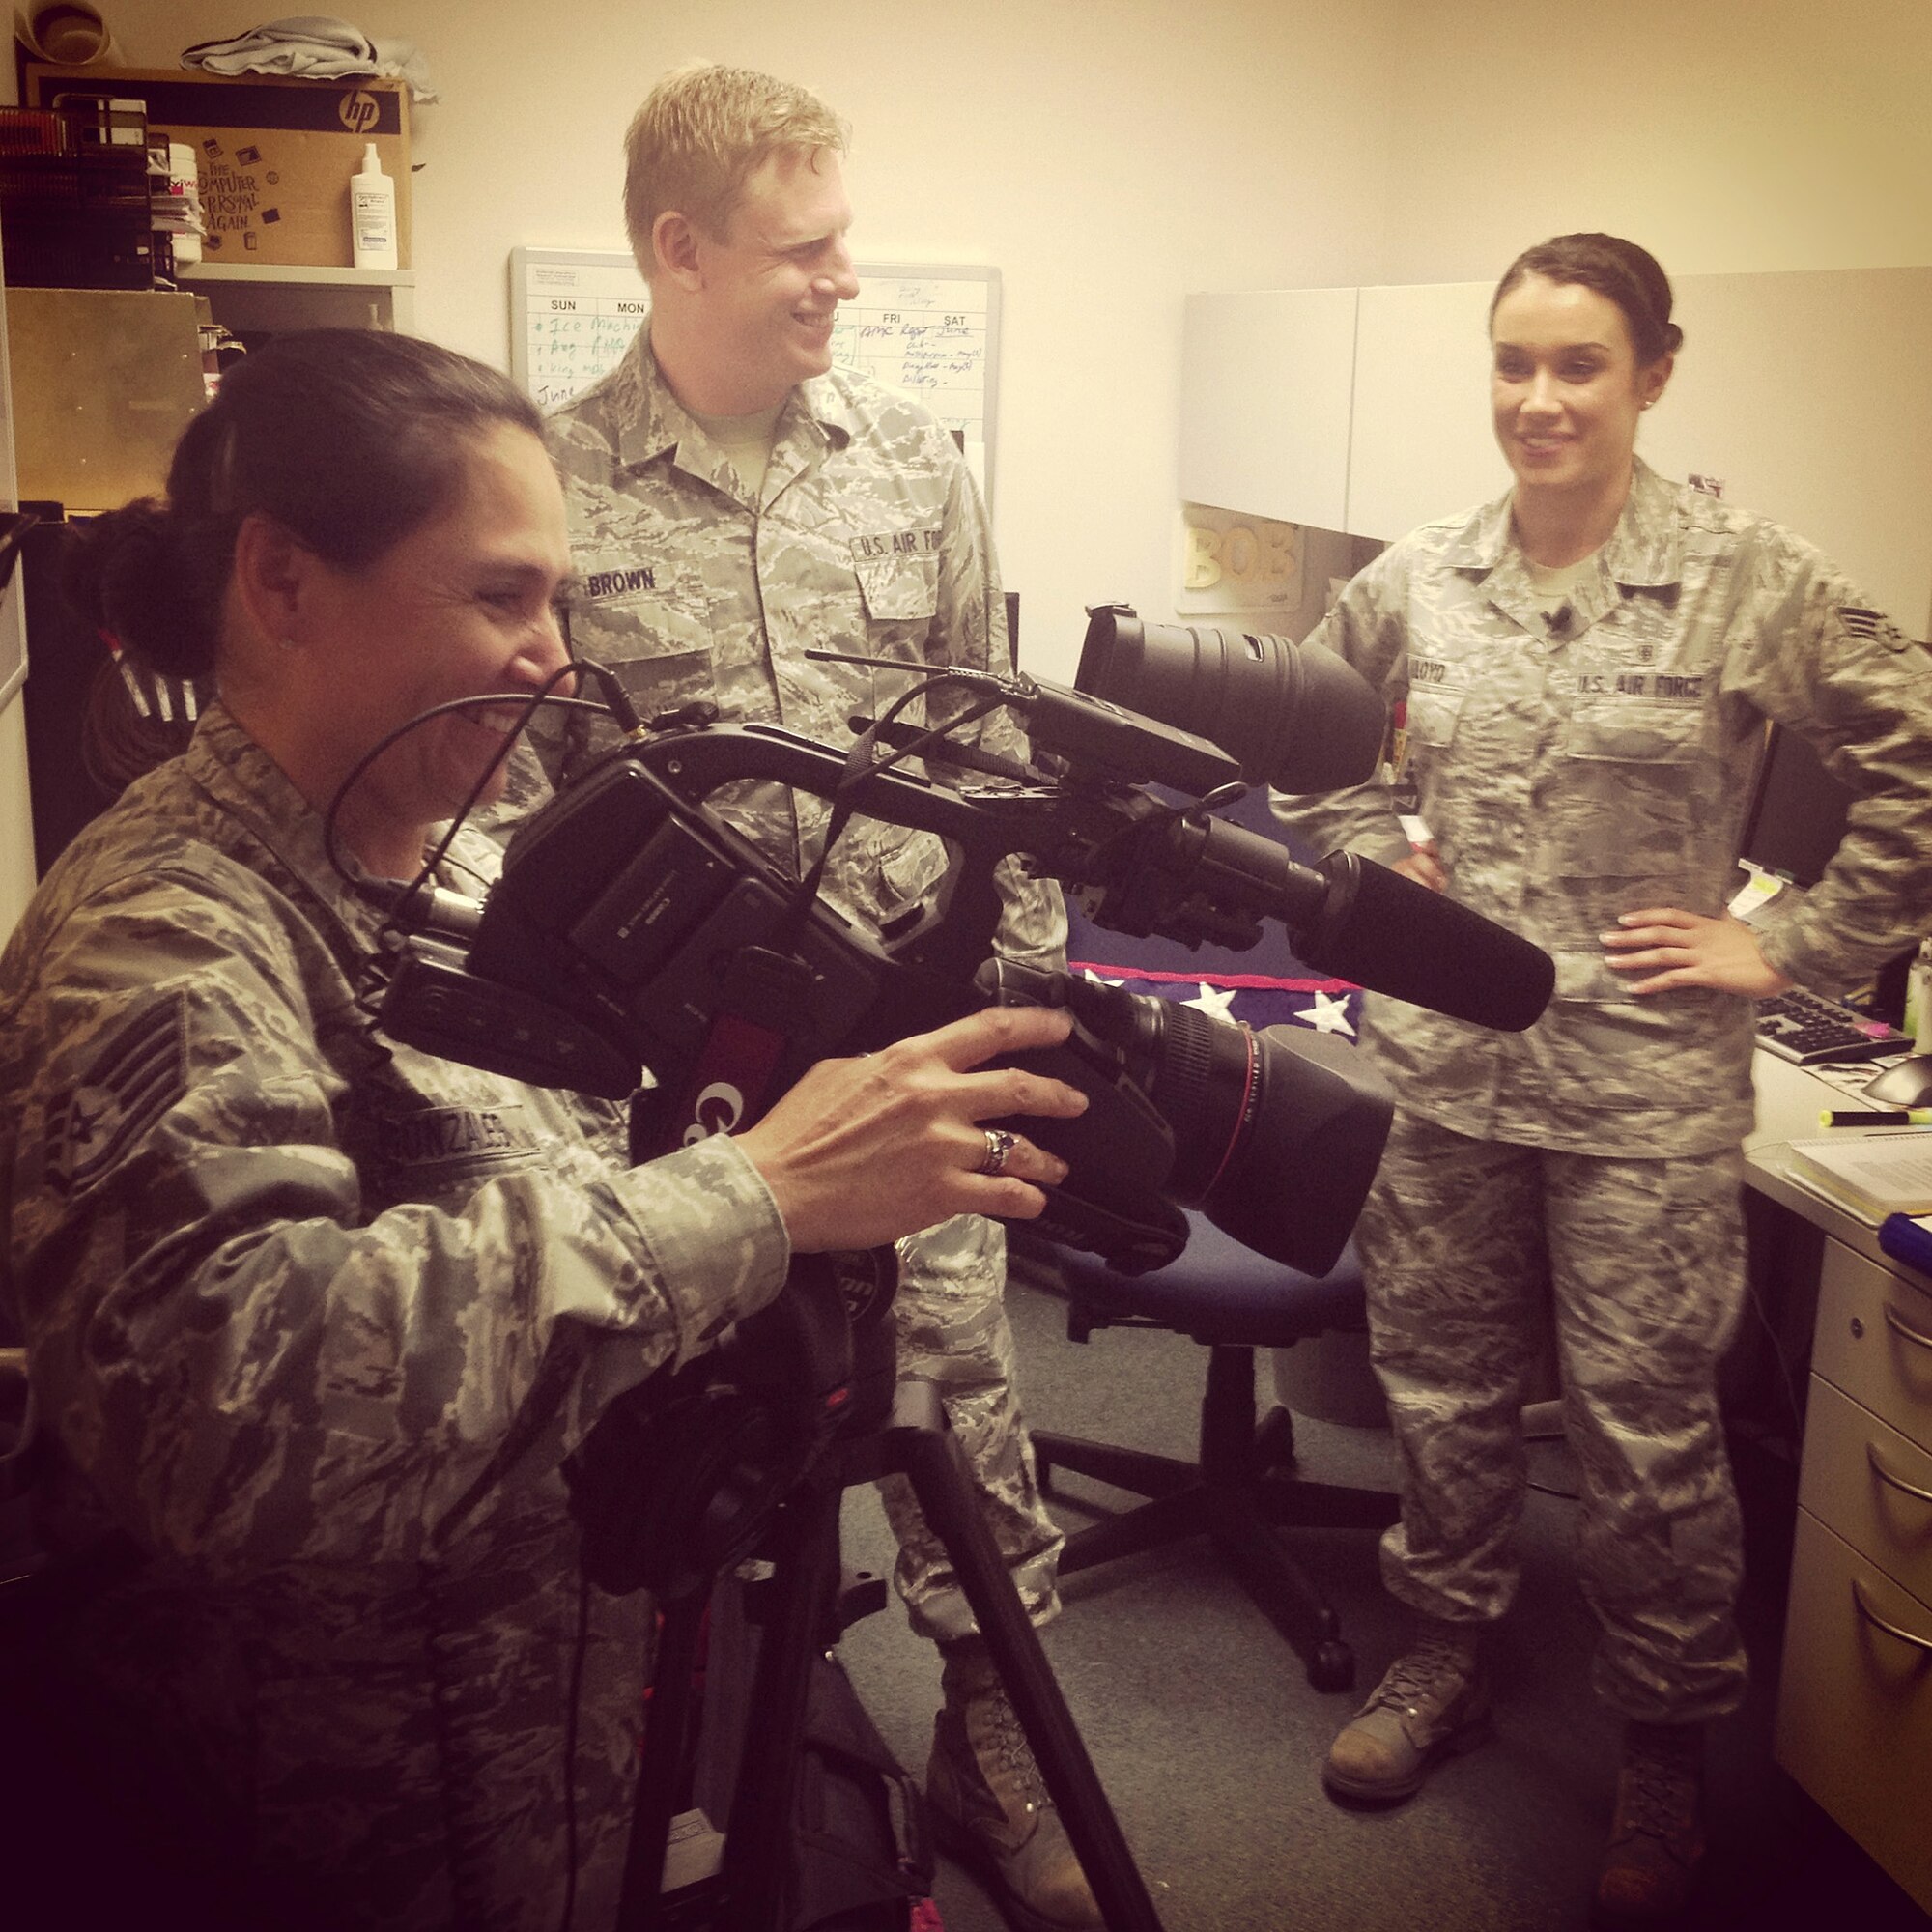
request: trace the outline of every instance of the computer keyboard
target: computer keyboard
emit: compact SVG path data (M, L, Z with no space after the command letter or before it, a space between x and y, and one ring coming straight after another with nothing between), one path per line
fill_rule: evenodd
M1837 1061L1857 1061L1911 1050L1911 1037L1887 1025L1804 988L1795 988L1755 1002L1757 1041L1771 1052L1802 1065Z

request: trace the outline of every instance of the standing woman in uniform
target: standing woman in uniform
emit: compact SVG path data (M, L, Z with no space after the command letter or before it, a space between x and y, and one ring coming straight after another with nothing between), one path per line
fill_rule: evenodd
M502 855L481 833L441 834L469 800L493 801L524 703L566 666L554 601L572 569L563 500L533 405L498 373L424 341L374 331L313 331L252 353L180 440L166 494L91 521L71 558L77 601L143 670L214 687L186 752L145 776L61 854L0 958L0 1315L28 1344L35 1519L52 1566L29 1665L58 1685L59 1747L100 1767L102 1799L78 1798L90 1858L64 1859L44 1840L8 1883L47 1881L57 1901L17 1922L115 1923L134 1913L87 1889L134 1864L169 1922L367 1932L536 1932L611 1924L620 1897L641 1723L649 1606L582 1579L565 1463L610 1405L773 1301L796 1254L884 1243L957 1213L1037 1214L1065 1164L1019 1138L990 1174L980 1115L1082 1110L1077 1092L1022 1070L968 1071L991 1054L1065 1037L1064 1017L995 1009L861 1059L819 1062L752 1125L632 1166L620 1107L447 1061L382 1033L369 997L393 916L419 875L455 894L489 885ZM9 1759L30 1758L0 1711Z
M1553 1324L1580 1491L1581 1585L1602 1628L1593 1684L1626 1726L1615 1816L1594 1900L1599 1924L1647 1926L1682 1909L1701 1856L1702 1727L1740 1704L1747 1666L1733 1616L1742 1569L1740 1517L1723 1446L1714 1378L1745 1295L1741 1140L1752 1123L1753 999L1800 982L1830 992L1856 981L1932 925L1932 663L1815 549L1776 525L1662 479L1634 455L1640 418L1664 393L1681 341L1663 270L1631 242L1580 233L1531 247L1504 274L1492 304L1493 422L1515 487L1493 504L1413 531L1353 580L1316 637L1406 707L1407 759L1430 838L1411 849L1384 783L1276 805L1300 837L1389 864L1543 945L1556 959L1556 996L1528 1033L1502 1035L1371 997L1363 1043L1394 1080L1402 1109L1357 1234L1368 1272L1372 1347L1402 1457L1403 1515L1382 1546L1385 1583L1415 1614L1413 1643L1332 1747L1323 1774L1332 1792L1362 1802L1406 1799L1434 1761L1481 1738L1491 1700L1479 1637L1510 1605L1520 1577L1512 1544L1526 1487L1520 1412L1544 1339ZM1818 886L1749 927L1724 912L1741 813L1767 719L1802 734L1858 795L1844 841Z

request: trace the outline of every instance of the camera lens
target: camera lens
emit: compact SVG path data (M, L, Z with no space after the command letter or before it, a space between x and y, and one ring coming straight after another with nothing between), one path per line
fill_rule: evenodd
M1310 1274L1324 1274L1341 1256L1378 1165L1394 1111L1393 1092L1354 1047L1309 1029L1283 1024L1255 1035L1256 1091L1245 1125L1200 1208L1218 1228L1250 1248Z
M1198 1208L1222 1231L1258 1252L1309 1274L1324 1274L1340 1256L1379 1160L1393 1110L1390 1091L1350 1047L1306 1029L1282 1025L1258 1033L1178 1003L1119 992L1111 1009L1118 1017L1131 1009L1131 1039L1117 1035L1138 1082L1173 1131L1176 1156L1165 1191L1179 1206Z
M1332 651L1300 646L1284 638L1206 627L1150 624L1113 608L1092 612L1075 679L1075 689L1208 739L1240 763L1243 780L1293 792L1329 790L1365 781L1376 769L1383 739L1385 713L1381 699L1360 675Z
M1214 1019L1183 1004L1132 994L1139 1052L1136 1077L1174 1133L1176 1157L1167 1191L1182 1206L1202 1206L1227 1162L1248 1133L1260 1096L1253 1034L1241 1026Z

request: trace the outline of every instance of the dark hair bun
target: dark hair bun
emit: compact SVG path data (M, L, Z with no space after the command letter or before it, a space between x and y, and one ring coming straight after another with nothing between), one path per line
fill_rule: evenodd
M173 515L158 498L148 497L72 526L63 575L67 596L103 633L140 665L161 675L182 679L205 677L213 668L218 613L210 607L211 587L188 581L193 574Z
M1617 304L1625 317L1638 364L1647 366L1665 355L1674 355L1683 343L1683 329L1670 319L1674 298L1666 273L1652 254L1629 239L1597 232L1582 232L1556 237L1524 251L1506 270L1491 301L1492 320L1501 298L1531 274L1593 289Z

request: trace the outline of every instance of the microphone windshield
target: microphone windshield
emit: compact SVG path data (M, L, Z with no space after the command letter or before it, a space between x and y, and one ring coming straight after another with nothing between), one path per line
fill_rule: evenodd
M1331 881L1331 909L1316 935L1295 937L1302 958L1354 983L1443 1014L1498 1030L1522 1031L1542 1015L1554 988L1554 963L1544 950L1454 899L1352 853L1337 852L1322 860L1317 869Z

